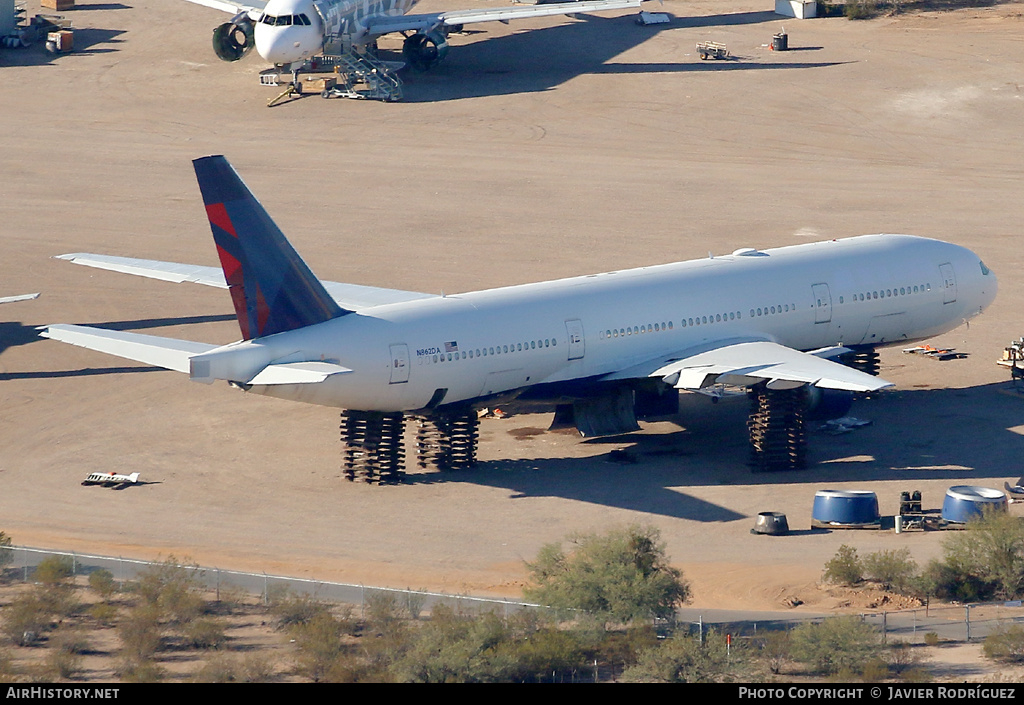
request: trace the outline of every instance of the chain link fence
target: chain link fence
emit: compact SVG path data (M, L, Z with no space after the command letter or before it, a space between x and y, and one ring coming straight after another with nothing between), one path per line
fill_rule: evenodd
M238 589L260 597L266 604L275 597L287 594L307 596L326 601L351 604L362 610L375 594L390 594L413 612L428 611L437 603L445 603L465 612L496 612L505 616L522 609L537 609L538 605L523 602L412 590L403 590L315 580L185 565L196 582L220 597L220 591L227 588ZM39 549L20 546L12 546L0 549L0 565L23 582L33 582L36 565L48 556L65 557L71 560L74 575L88 576L92 572L102 569L109 571L119 586L136 580L141 573L164 562Z

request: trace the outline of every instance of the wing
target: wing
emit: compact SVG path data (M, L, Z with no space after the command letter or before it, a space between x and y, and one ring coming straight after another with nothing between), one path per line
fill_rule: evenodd
M536 5L528 5L472 10L463 10L400 16L381 16L368 18L366 24L368 35L378 36L393 32L418 31L440 26L452 26L484 22L499 21L505 23L517 19L558 15L563 14L567 15L605 10L632 9L640 8L641 0L582 0L578 2L567 2Z
M178 283L188 282L226 289L227 285L221 268L83 253L72 253L55 257L77 264ZM322 282L323 286L342 308L358 311L381 305L435 297L431 294L334 282Z
M659 377L678 389L699 390L714 384L745 386L766 382L771 389L783 389L808 384L823 388L862 392L875 391L893 384L824 358L843 352L844 348L829 348L811 352L803 352L769 341L724 341L716 346L659 358L612 375L605 379L628 379L642 377Z
M250 0L246 3L236 2L229 2L225 0L188 0L189 2L225 12L233 15L237 15L243 12L256 14L255 20L263 10L267 4L266 0Z

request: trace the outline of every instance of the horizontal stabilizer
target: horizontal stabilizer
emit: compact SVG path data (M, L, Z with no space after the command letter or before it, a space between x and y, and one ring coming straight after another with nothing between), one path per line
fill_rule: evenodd
M215 349L220 346L175 339L68 324L55 324L41 327L41 336L77 346L152 365L181 372L189 372L189 358Z
M770 388L782 389L808 384L824 388L860 392L874 391L892 385L892 383L820 357L771 342L761 341L740 343L716 348L669 363L650 373L651 377L661 377L677 388L696 390L716 383L743 386L766 382Z
M353 372L350 368L326 362L313 361L295 363L273 364L267 366L247 383L253 385L315 384L323 382L332 375Z
M190 282L222 289L228 289L221 267L216 267L86 253L61 254L55 258L81 265L176 283ZM377 306L430 298L436 298L435 294L416 292L346 283L324 281L322 286L341 308L358 311Z

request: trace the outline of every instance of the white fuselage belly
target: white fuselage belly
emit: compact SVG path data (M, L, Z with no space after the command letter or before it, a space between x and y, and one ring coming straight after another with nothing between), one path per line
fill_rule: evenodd
M448 404L537 384L596 377L716 341L735 339L770 340L802 351L833 345L884 345L924 339L950 330L981 311L995 297L995 276L985 276L977 256L960 246L912 236L866 236L582 277L421 300L372 308L310 327L236 345L261 347L262 361L300 359L304 350L353 370L317 384L254 386L252 392L308 403L369 411L411 411L425 407L438 389L448 389L442 402ZM394 356L407 346L408 358L397 371ZM583 343L569 344L576 325L582 329Z

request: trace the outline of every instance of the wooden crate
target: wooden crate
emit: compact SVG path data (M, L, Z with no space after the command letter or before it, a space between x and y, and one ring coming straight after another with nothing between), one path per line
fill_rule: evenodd
M314 93L334 88L337 82L336 77L315 77L307 76L302 78L301 84L303 93Z
M40 0L42 7L60 11L64 11L74 9L75 4L74 0Z
M55 50L62 53L73 51L73 32L68 30L61 30L48 33L47 38L47 42L53 42Z

